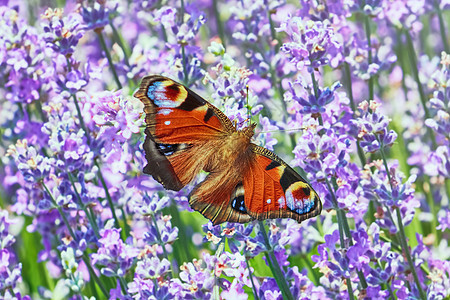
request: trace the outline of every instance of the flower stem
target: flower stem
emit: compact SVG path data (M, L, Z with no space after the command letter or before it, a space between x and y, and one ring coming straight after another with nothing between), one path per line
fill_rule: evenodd
M122 36L119 34L112 20L110 20L109 24L112 29L113 35L115 42L119 45L122 50L124 54L124 62L128 67L130 66L128 56L129 58L130 53L129 48L125 46Z
M418 290L420 295L421 299L426 299L426 296L423 290L416 271L413 260L412 259L407 242L400 210L398 206L396 209L397 217L397 221L399 228L399 236L402 247L412 273Z
M84 253L82 258L85 263L85 264L87 267L91 278L93 278L106 298L109 298L109 293L105 286L104 286L102 281L99 279L90 263L90 260L88 255Z
M159 244L162 248L164 256L168 261L171 261L171 269L172 277L175 277L175 269L173 265L173 263L169 258L165 245L162 240L161 237L160 231L158 226L156 218L154 214L151 214L151 216L154 226L156 230L156 233Z
M218 0L213 0L212 3L216 24L218 34L221 40L221 42L224 48L226 49L226 43L223 25L221 20L220 18L220 14L218 8Z
M277 39L275 27L272 17L272 14L276 12L275 10L268 10L268 18L270 26L270 29L272 41L277 41L277 45L274 47L275 53L279 53L278 52L281 44L280 41Z
M182 23L183 23L185 11L184 0L180 0L180 9L179 22Z
M53 204L58 210L62 218L65 225L68 230L71 237L76 241L76 237L71 227L69 222L61 208L56 202L52 194L44 182L43 181L41 182L45 190L49 195ZM101 290L106 297L109 297L109 294L103 284L97 276L92 267L90 263L89 257L84 253L82 258L88 268L90 274L93 279L94 277L94 279Z
M220 292L219 279L215 271L214 274L214 282L215 282L212 293L212 299L220 299ZM222 254L224 250L225 246L225 237L222 237L219 243L218 244L215 254L216 259L218 259Z
M318 89L318 85L315 77L314 70L314 68L311 73L311 80L313 85L314 95L317 100L319 96L318 93L319 93ZM322 117L320 114L318 120L320 125L323 126L323 122Z
M372 54L371 37L371 32L369 16L365 14L364 17L365 29L367 41L368 51L368 63L369 67L372 64L373 60ZM370 75L369 82L369 100L373 100L374 98L374 80L373 76Z
M410 33L405 29L404 34L407 40L407 45L408 55L410 62L410 66L414 77L416 82L420 97L421 102L424 110L425 119L429 119L430 115L429 111L426 105L427 100L420 80L417 62L417 59L413 44ZM428 127L427 128L428 134L431 138L432 143L435 150L437 146L435 136L433 131Z
M186 232L187 227L181 218L180 213L176 204L175 200L172 199L172 202L168 209L169 213L172 217L172 224L177 227L179 231L178 234L178 240L175 241L173 245L173 254L178 265L180 265L184 262L188 261L192 261L193 257L190 249L192 244L191 240L188 236Z
M354 114L355 114L356 110L356 105L354 101L353 94L352 86L351 73L349 64L345 62L344 65L344 70L347 89L348 96L350 101L350 106ZM356 142L357 146L357 152L363 168L366 164L367 163L365 155L359 141Z
M332 187L327 178L327 181L326 179L327 185L332 197L333 204L337 213L338 222L339 226L342 226L342 230L340 227L339 229L344 231L347 238L349 242L349 246L353 246L354 245L352 236L351 235L350 228L344 211L338 207L338 204L337 199L335 195L335 190L337 190L337 184L335 180L333 180L333 187ZM362 289L367 289L368 286L363 273L359 270L357 269L356 271L361 284ZM345 248L345 243L344 245L341 241L341 248Z
M273 249L271 245L266 231L263 222L259 221L260 230L261 230L267 250L265 253L267 262L270 268L280 290L283 296L283 299L293 300L294 298L288 286L283 273L274 254Z
M255 284L254 285L253 275L251 271L249 261L247 255L244 254L244 255L246 262L247 267L249 274L250 280L252 285L252 289L254 297L255 300L259 300L259 299Z
M434 2L436 12L438 17L440 30L439 31L441 35L442 42L446 53L450 53L450 48L448 43L448 39L446 33L445 26L442 14L442 12L439 5L440 1L436 0Z
M51 199L52 204L56 207L60 214L66 227L69 232L70 236L75 240L76 240L76 237L72 229L68 220L65 215L65 214L62 210L62 209L57 203L51 192L43 181L41 182L45 190L49 195Z
M315 286L316 284L316 286L320 285L320 278L316 271L314 270L310 260L305 254L301 254L300 257L300 258L304 263L309 271L310 274L312 274L313 280L312 280Z
M78 100L75 94L72 94L72 95L75 105L77 111L78 119L79 119L80 125L84 132L87 139L87 142L89 146L90 142L90 136L87 130L86 126L84 122L83 116L82 116L78 101Z
M120 228L120 224L116 214L115 211L114 203L113 202L104 178L102 174L100 166L97 161L94 161L94 164L97 166L98 170L98 175L103 188L105 191L106 196L108 203L110 207L111 212L116 225L117 226ZM126 240L127 234L123 230L121 231L123 240Z
M82 201L81 197L76 188L74 180L72 174L69 172L67 172L67 173L73 189L78 200L80 204L80 205L85 213L97 238L100 238L97 225L95 221L92 217L92 215L91 215Z
M103 35L101 30L95 30L99 38L100 43L103 50L104 51L108 61L110 67L113 74L114 79L118 87L118 89L122 89L122 84L121 84L119 79L110 53L105 42Z
M346 81L347 92L350 102L350 106L353 112L357 111L356 110L356 107L353 96L352 84L350 67L348 63L346 61L344 64L345 81Z
M188 80L187 60L187 59L185 51L185 42L182 42L181 46L182 52L182 58L183 70L184 78L183 80L184 84L188 86L189 85Z
M120 276L120 277L118 276L122 292L125 295L129 295L127 288L127 283L124 277Z
M398 236L405 256L406 256L407 260L415 281L417 288L422 299L426 299L425 294L421 286L416 270L409 251L409 247L407 243L407 240L399 207L396 207L397 219L399 230ZM385 153L384 154L383 144L379 144L381 145L380 150L384 166L386 170L387 175L392 192L393 190L393 186L389 170Z

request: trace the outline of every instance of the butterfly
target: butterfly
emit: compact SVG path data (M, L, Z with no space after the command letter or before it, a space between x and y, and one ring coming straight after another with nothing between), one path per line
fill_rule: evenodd
M254 220L281 218L292 218L299 222L320 214L322 205L317 193L305 180L282 160L272 152L251 142L257 124L253 123L239 131L229 118L217 108L186 87L166 77L155 75L150 75L143 78L139 88L134 94L144 105L146 127L145 131L146 137L143 146L147 163L143 171L151 176L169 190L178 191L193 181L202 170L208 172L206 178L193 189L188 199L191 208L201 213L215 225L225 222L245 223Z

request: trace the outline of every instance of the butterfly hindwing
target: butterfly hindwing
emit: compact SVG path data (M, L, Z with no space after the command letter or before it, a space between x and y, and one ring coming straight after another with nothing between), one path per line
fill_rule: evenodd
M189 201L191 208L198 211L211 221L215 225L228 221L228 222L245 223L253 220L246 210L244 202L244 189L242 183L237 180L231 180L227 177L227 173L224 172L220 173L210 173L203 182L196 186L189 197Z
M245 204L249 215L255 219L293 218L299 222L318 215L321 211L322 205L317 194L311 186L296 172L272 152L264 148L252 144L252 150L255 155L252 163L244 175Z

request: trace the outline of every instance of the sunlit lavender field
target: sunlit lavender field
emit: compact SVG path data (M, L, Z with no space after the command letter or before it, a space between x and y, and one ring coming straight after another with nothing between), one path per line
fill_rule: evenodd
M0 0L0 269L0 299L448 299L450 295L450 213L449 108L450 90L450 2L442 0L318 1L128 1ZM186 85L222 110L238 127L248 124L249 107L252 121L259 123L254 142L277 153L311 183L325 205L321 215L300 224L289 218L244 224L226 223L216 227L187 204L192 185L178 192L168 191L142 171L146 163L142 147L145 127L142 104L132 96L143 76L160 73Z

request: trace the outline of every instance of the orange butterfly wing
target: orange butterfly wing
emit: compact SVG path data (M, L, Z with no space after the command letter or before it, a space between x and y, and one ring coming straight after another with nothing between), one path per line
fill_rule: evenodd
M192 155L202 143L224 135L235 129L231 122L222 112L195 93L169 78L157 75L151 75L143 78L140 87L134 95L144 104L145 119L147 126L145 131L146 139L143 145L148 163L144 169L144 173L151 175L167 189L174 190L179 190L194 179L203 167L195 161L198 157Z
M255 155L254 160L244 176L243 184L245 192L245 205L249 215L258 220L280 218L291 218L300 222L306 219L319 215L322 209L322 204L317 194L311 186L296 172L277 156L272 152L262 147L252 144L252 150Z
M231 122L222 112L195 93L182 85L166 77L155 75L143 77L140 87L134 96L140 99L144 104L145 120L150 133L158 143L175 144L191 143L197 141L207 140L218 135L219 132L227 132L235 130Z

